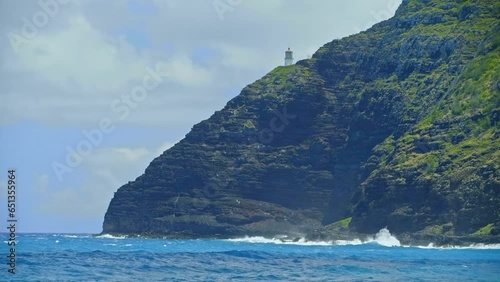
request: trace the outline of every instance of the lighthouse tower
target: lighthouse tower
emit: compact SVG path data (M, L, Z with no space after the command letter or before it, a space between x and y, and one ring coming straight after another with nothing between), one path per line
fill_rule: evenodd
M289 47L288 49L285 53L285 66L288 66L293 64L293 52Z

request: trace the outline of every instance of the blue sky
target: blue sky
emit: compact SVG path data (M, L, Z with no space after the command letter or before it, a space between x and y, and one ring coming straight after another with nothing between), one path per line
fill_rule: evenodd
M213 112L220 109L246 85L251 83L283 63L284 52L289 46L294 50L296 59L305 59L325 43L366 29L375 23L393 15L401 0L344 1L332 0L305 1L263 0L228 1L224 0L116 0L112 1L82 0L76 1L45 0L38 1L0 1L0 32L3 36L0 42L0 75L2 103L0 107L0 201L6 204L7 169L16 168L18 180L18 231L26 232L100 233L105 212L114 192L123 184L138 177L154 158L183 138L195 124L210 117ZM67 157L81 159L74 167L68 165ZM84 132L99 132L93 143ZM0 217L7 219L6 209L1 209ZM64 173L54 167L67 167ZM85 155L79 153L77 148L84 149Z

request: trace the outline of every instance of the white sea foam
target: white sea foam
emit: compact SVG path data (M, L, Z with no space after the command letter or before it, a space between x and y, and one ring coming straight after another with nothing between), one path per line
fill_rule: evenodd
M472 244L465 248L480 249L500 249L500 244L483 244L479 243L481 244Z
M108 234L104 234L102 235L96 236L95 238L111 239L125 239L128 237L124 236L115 236Z
M480 243L476 244L472 244L468 246L436 246L432 243L431 243L427 246L412 246L417 248L426 249L441 249L445 250L450 249L468 249L489 250L496 250L500 249L500 244L484 244Z
M286 244L293 245L318 246L346 245L359 245L372 243L388 247L397 247L402 246L400 242L396 237L392 236L388 229L384 228L379 231L374 237L369 237L364 240L357 238L350 240L322 241L307 241L304 237L297 240L291 240L283 239L282 235L271 239L260 236L239 238L233 239L228 240L234 242L259 243Z
M57 233L59 234L50 234L46 236L50 236L55 237L72 238L88 238L92 236L88 234L61 234ZM45 238L47 237L37 237L37 239L40 239ZM40 234L36 234L37 236Z
M337 245L361 245L367 243L362 241L361 240L356 238L357 239L349 240L338 240L334 241L334 244Z
M334 241L335 245L358 245L374 243L384 246L389 247L412 247L424 249L480 249L484 250L489 249L500 249L500 244L472 244L468 246L435 246L433 242L426 246L401 245L400 241L390 233L388 229L383 228L373 237L369 237L365 240L356 239L350 240L340 240Z
M352 240L338 240L334 241L335 245L355 245L370 244L370 243L388 247L400 247L401 245L400 241L395 237L391 234L387 228L383 228L373 237L369 237L364 240L362 240L358 238L356 238Z
M306 241L305 237L297 240L288 240L283 238L282 236L278 236L274 238L267 238L260 236L249 237L247 236L242 238L228 239L228 241L235 242L255 243L268 244L285 244L292 245L315 246L330 246L334 243L330 241Z

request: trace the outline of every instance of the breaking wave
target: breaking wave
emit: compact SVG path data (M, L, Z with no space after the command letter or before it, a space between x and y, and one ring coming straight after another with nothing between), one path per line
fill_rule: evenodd
M432 243L431 243L427 246L412 246L414 247L424 249L468 249L489 250L499 250L500 248L500 244L484 244L480 243L476 244L472 244L468 246L436 246Z
M280 237L280 236L273 238L266 238L261 236L249 237L247 236L242 238L230 239L227 240L234 242L257 243L287 244L291 245L314 246L322 246L345 245L359 245L373 243L383 246L390 247L401 246L400 241L395 237L391 235L388 229L384 228L379 231L374 237L370 237L365 240L356 239L350 240L322 241L308 241L304 238L300 238L293 240L288 239L284 236Z
M400 241L390 233L390 232L387 228L383 228L373 237L369 237L365 240L356 239L350 240L338 240L334 241L335 245L357 245L374 243L382 246L389 247L400 247L401 245Z
M246 236L246 237L227 240L233 242L257 243L266 244L264 243L277 244L299 245L306 246L350 246L370 244L375 244L386 247L412 247L424 249L479 249L486 250L491 249L493 250L500 249L500 244L472 244L469 246L436 246L432 243L426 246L406 245L402 245L400 241L394 236L390 232L387 228L382 228L374 237L368 237L364 240L357 238L350 240L320 241L308 241L304 238L294 240L286 239L282 239L286 236L273 238L272 239L259 236L251 237Z
M128 237L126 236L115 236L108 234L105 234L101 235L95 236L95 238L108 239L125 239Z
M254 243L269 244L287 244L292 245L315 246L329 246L333 245L333 241L308 241L304 238L300 238L296 240L284 239L285 237L272 238L272 239L259 236L249 237L247 236L242 238L228 239L228 241L235 242Z

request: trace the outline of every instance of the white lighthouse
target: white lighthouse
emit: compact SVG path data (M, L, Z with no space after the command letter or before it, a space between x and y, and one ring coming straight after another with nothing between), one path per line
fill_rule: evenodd
M285 53L285 66L288 66L293 64L293 52L289 47L288 49Z

